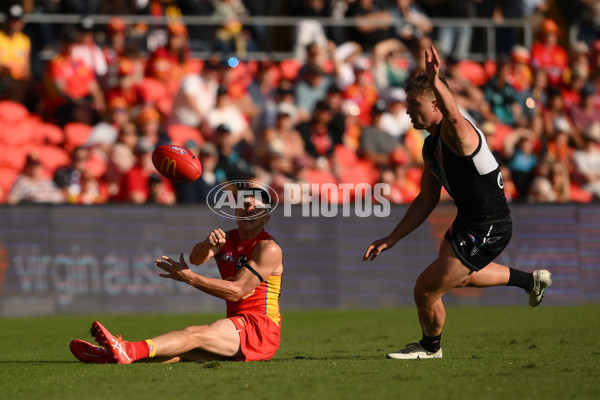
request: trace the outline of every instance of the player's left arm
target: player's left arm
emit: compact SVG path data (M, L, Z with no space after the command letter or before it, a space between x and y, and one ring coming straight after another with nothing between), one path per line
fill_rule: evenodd
M251 259L238 271L233 280L226 280L211 278L192 272L185 262L182 253L178 262L164 255L160 260L155 260L157 266L167 272L159 276L180 281L206 293L230 301L238 301L250 293L271 275L282 274L282 254L281 249L274 241L266 240L260 242L253 252Z

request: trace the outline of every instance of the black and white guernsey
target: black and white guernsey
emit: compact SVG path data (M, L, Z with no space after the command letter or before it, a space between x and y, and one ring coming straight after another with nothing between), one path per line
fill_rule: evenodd
M454 200L458 210L456 221L462 222L479 222L499 220L510 217L510 212L504 192L504 184L499 165L486 144L484 135L479 129L469 122L478 134L479 142L477 148L471 155L465 156L456 155L441 139L441 122L434 135L429 135L425 140L423 148L423 157L427 160L431 172L441 183Z

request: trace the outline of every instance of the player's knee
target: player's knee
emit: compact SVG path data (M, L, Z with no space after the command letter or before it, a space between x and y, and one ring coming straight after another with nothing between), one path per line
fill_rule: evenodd
M413 292L414 298L416 303L423 305L432 303L438 300L440 296L437 290L432 290L430 286L425 285L421 282L417 281L414 288Z
M414 287L413 291L413 295L416 303L419 304L427 302L428 297L430 297L430 293L421 285L417 283Z
M206 341L209 335L209 331L207 326L190 326L183 329L182 331L189 339L197 344L200 344Z

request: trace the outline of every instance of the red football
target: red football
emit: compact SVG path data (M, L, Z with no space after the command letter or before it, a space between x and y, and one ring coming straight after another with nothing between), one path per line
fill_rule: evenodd
M191 151L184 147L176 145L162 145L155 149L152 154L152 161L157 171L170 180L177 182L190 182L196 180L201 176L202 168L200 161Z

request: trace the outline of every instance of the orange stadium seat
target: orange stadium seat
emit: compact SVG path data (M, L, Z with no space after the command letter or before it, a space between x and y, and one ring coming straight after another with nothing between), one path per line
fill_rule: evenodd
M41 122L35 127L35 132L38 137L38 143L43 144L48 144L59 145L63 144L65 140L65 136L63 130L59 126L49 123L45 122Z
M4 122L11 123L15 123L21 121L25 119L29 116L29 112L25 106L19 103L11 101L5 100L0 102L0 120Z
M32 144L36 141L35 128L35 122L26 117L18 121L10 122L0 121L0 130L1 134L0 141L6 145L14 148L15 147L22 146L28 144Z
M297 79L298 73L302 65L298 60L294 59L288 59L280 61L280 66L281 78L287 80L294 81Z
M320 186L327 183L332 183L337 184L338 180L334 175L329 172L319 169L311 169L306 171L304 175L304 179L307 183L312 184L317 184Z
M351 168L347 169L347 170L340 174L340 183L350 183L356 185L361 183L365 183L371 185L375 184L379 176L379 172L373 163L365 160L361 160Z
M175 124L167 127L167 132L171 140L171 143L183 146L187 140L192 140L197 143L198 147L205 143L205 140L197 129L185 125L179 124Z
M340 183L348 184L352 184L353 188L350 191L350 199L353 200L355 195L355 189L357 184L367 184L371 186L375 184L379 176L379 173L375 165L368 161L361 160L354 166L340 173Z
M319 169L311 169L304 172L304 179L306 183L311 184L311 191L313 190L312 186L316 184L320 191L322 186L326 184L334 184L336 188L327 194L331 196L328 200L328 202L333 203L341 203L343 200L342 192L337 185L338 181L336 177L329 172Z
M492 60L486 60L483 65L484 70L488 78L488 80L496 74L497 68L496 62Z
M200 59L194 58L190 58L187 63L187 67L188 73L195 73L199 74L202 70L204 65L204 61Z
M31 144L25 144L21 146L15 146L1 145L0 143L0 166L10 168L17 171L21 171L25 165L26 155L35 150L35 145Z
M168 97L170 94L169 89L165 83L155 78L145 77L141 83L141 96L145 102L156 103L161 99Z
M588 203L592 201L593 196L590 192L586 191L579 186L575 183L571 181L570 188L570 201L578 203Z
M458 65L459 70L462 75L473 84L477 86L482 86L488 81L488 77L484 68L480 63L474 61L468 60L461 60Z
M353 166L358 162L358 156L354 150L344 145L337 145L334 149L334 160L336 168L344 170Z
M0 203L4 202L14 183L16 179L20 172L11 168L5 167L0 166Z
M334 64L332 60L328 59L324 61L322 66L323 70L326 74L333 74L334 72Z
M423 170L421 168L417 167L409 167L406 172L406 178L414 183L418 186L420 186L420 183L422 175Z
M67 151L60 147L51 145L42 145L33 150L39 154L42 165L47 173L52 176L57 168L63 166L69 165L71 161L69 154Z
M170 114L172 109L173 101L174 98L171 96L167 96L155 102L155 105L158 110L161 114L166 116Z
M251 84L252 76L250 71L250 67L244 62L240 62L236 67L231 69L231 72L229 77L230 81L228 82L234 82L239 84L243 86L244 88Z
M68 152L71 152L75 147L83 145L87 141L91 134L92 130L92 126L84 123L78 122L70 122L64 126L65 143L65 147Z

